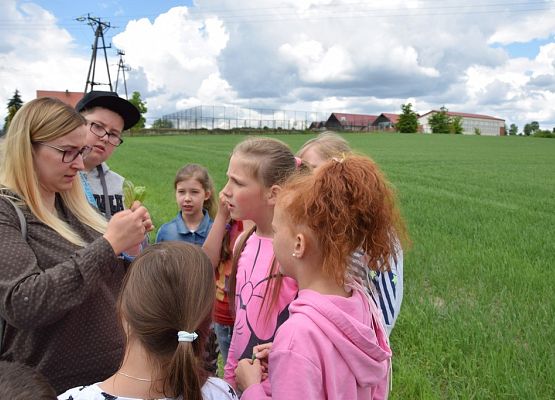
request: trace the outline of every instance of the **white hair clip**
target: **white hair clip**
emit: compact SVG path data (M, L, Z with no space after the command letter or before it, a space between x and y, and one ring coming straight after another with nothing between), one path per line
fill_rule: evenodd
M178 331L178 335L177 333L179 343L180 342L193 342L198 337L197 333L193 332L191 333L184 331Z

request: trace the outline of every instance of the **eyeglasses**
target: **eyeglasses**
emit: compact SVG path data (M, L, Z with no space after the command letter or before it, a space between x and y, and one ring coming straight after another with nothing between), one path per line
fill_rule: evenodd
M83 160L85 160L92 150L92 147L88 146L85 146L80 149L75 149L65 150L61 148L54 146L44 142L33 142L36 144L42 145L56 150L63 153L62 162L67 163L73 162L80 154Z
M90 122L90 131L95 135L100 138L102 138L107 135L108 137L108 142L112 145L116 147L122 144L123 143L123 139L117 134L112 133L108 132L100 125L96 123L92 122Z

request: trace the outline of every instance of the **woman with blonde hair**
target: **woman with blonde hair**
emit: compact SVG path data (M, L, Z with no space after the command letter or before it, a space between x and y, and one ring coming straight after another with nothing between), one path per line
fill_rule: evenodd
M127 267L120 256L123 251L133 252L143 240L145 232L153 229L148 211L137 202L131 209L119 213L108 223L87 202L77 173L84 168L83 161L91 150L84 144L87 131L84 118L71 107L56 99L40 98L26 103L13 118L4 141L0 173L0 254L0 319L5 325L1 336L0 357L35 367L48 378L58 393L78 383L95 382L111 374L117 367L123 353L123 340L115 313L115 302Z

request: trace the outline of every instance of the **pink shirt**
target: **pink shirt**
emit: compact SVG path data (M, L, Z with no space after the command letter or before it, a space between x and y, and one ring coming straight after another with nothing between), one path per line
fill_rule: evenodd
M361 291L354 291L350 298L322 294L306 289L300 291L297 298L290 305L290 317L278 332L269 356L269 379L260 384L250 386L242 395L241 400L256 400L273 398L279 400L297 399L308 400L338 400L342 399L357 400L380 400L387 399L391 353L378 309Z
M273 341L277 328L289 317L288 306L295 297L298 289L295 281L287 277L283 278L279 297L275 307L268 314L266 310L270 299L262 303L269 279L274 279L269 276L271 264L274 256L271 238L260 237L255 232L249 237L238 261L236 284L235 311L235 320L232 339L225 368L224 379L235 387L235 369L239 360L252 357L253 347L256 345Z

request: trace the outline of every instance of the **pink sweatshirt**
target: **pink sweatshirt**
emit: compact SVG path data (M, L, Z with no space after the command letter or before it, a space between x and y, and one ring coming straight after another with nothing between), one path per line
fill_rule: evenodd
M386 399L388 395L388 386L391 351L388 345L386 334L381 322L379 312L373 302L368 300L362 292L354 291L350 298L320 294L311 290L302 290L289 307L290 317L280 328L276 336L269 358L269 382L251 386L243 393L241 400L272 398L277 399L300 399L304 400L321 399Z
M263 299L269 278L269 272L274 254L272 244L272 239L258 236L255 231L249 238L238 261L236 281L235 312L236 314L232 338L224 373L224 379L236 388L235 377L235 369L239 360L252 357L253 347L256 345L273 341L276 330L289 317L288 306L297 294L297 284L292 278L283 277L279 298L276 305L268 317L266 313L266 304L270 303L268 299L262 306Z

